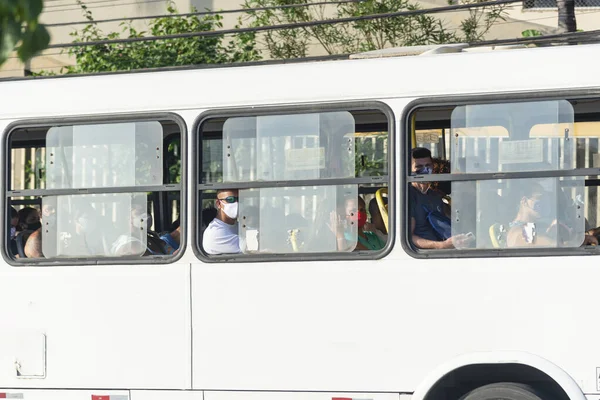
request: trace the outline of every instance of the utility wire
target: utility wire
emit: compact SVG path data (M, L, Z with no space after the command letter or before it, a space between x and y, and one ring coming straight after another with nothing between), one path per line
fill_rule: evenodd
M137 42L196 37L202 37L219 36L227 34L235 34L251 32L257 32L315 26L330 25L344 23L398 17L419 15L486 7L520 2L523 0L495 0L472 4L464 4L424 9L365 15L356 17L350 17L335 19L311 21L306 22L282 24L269 26L243 28L175 34L169 35L128 38L94 41L65 43L55 44L47 47L51 48L85 47L89 46Z
M126 3L119 2L116 4L105 5L96 7L88 7L89 9L96 10L101 8L112 7L141 4L160 3L167 1L165 0L147 0L143 1L138 1ZM44 10L43 13L64 12L72 11L80 9L79 7L72 8L58 9L47 10L49 11ZM107 0L110 1L119 1L117 0ZM55 6L54 8L59 6ZM99 3L101 2L96 2Z
M127 18L117 18L89 21L91 20L83 21L46 24L45 27L55 27L71 25L93 24L112 22L128 21L159 18L170 17L182 17L204 15L224 14L261 11L266 11L276 9L286 9L322 5L352 3L359 3L367 0L339 0L337 1L323 1L311 3L297 4L293 4L278 6L271 6L252 8L232 9L228 10L195 12L175 14L166 14L146 16L142 16Z
M62 11L75 10L80 8L79 4L75 3L75 4L66 3L68 4L52 4L45 7L44 6L44 10L50 9L54 9L64 7L71 7L71 8L59 10ZM93 7L93 5L98 4L113 2L117 2L120 0L106 0L90 1L88 0L83 4L87 7L91 9L100 7ZM138 0L137 3L146 3L146 1L142 0ZM169 0L160 0L165 2ZM109 5L112 6L114 5Z

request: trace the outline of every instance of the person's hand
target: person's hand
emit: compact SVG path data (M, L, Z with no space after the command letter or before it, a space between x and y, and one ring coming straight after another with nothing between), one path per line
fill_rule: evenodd
M474 235L471 233L467 233L469 234L461 234L455 235L448 239L448 240L452 240L453 247L450 248L464 248L469 247L469 246L475 239Z
M339 216L337 212L333 211L330 214L328 223L327 224L329 228L332 232L337 234L339 232L344 230L342 219L340 215Z
M364 224L363 230L366 231L371 232L375 232L376 230L376 228L374 224L368 222Z
M586 234L582 245L597 246L598 246L599 243L597 238L595 236Z

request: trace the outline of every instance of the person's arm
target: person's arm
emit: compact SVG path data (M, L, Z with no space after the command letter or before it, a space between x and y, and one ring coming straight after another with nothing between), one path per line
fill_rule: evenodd
M411 218L411 239L415 247L423 249L454 249L453 240L452 236L444 241L435 241L426 239L419 236L414 233L416 225L416 221L415 218Z
M24 247L24 251L25 255L29 258L43 258L42 247L41 229L38 229L29 235Z

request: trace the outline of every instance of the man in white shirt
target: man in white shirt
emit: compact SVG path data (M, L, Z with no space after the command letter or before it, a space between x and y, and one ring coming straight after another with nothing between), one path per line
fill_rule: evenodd
M237 223L239 200L237 190L223 189L217 192L217 198L215 203L217 210L217 215L210 223L203 234L203 249L208 254L223 254L240 253L238 227Z

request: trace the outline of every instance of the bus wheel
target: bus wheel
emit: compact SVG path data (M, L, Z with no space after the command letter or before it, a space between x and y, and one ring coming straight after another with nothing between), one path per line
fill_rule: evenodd
M490 384L474 389L463 396L458 400L554 400L554 398L542 394L531 386L524 384L508 382L501 382L499 383Z

